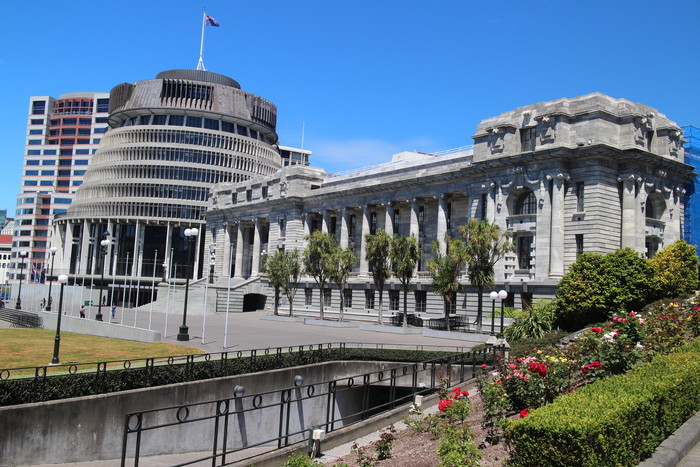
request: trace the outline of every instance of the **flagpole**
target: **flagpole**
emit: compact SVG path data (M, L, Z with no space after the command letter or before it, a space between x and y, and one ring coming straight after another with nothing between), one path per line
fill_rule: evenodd
M198 70L206 71L204 66L203 57L203 48L205 28L206 18L206 8L203 13L201 34L200 49L199 59L196 70L197 69Z

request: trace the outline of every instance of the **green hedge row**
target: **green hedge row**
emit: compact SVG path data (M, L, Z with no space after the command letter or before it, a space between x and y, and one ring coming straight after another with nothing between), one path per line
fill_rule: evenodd
M513 466L634 466L652 454L655 448L700 409L700 339L692 343L669 355L658 357L651 362L626 374L611 377L580 388L573 393L558 398L555 402L530 413L526 418L508 423L504 434L511 447L510 458Z
M491 355L476 353L462 357L454 352L395 349L343 348L337 347L277 354L274 350L267 355L261 354L251 357L237 357L233 353L222 359L208 361L176 362L170 364L87 373L69 374L35 378L23 378L0 381L0 406L29 403L106 393L237 375L340 360L382 361L403 362L421 362L434 360L445 361L449 359L458 364L463 357L466 364L490 363Z

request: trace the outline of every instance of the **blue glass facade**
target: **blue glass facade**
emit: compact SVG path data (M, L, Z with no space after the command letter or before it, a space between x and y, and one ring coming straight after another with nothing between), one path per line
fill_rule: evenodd
M700 255L700 175L696 175L695 179L689 184L686 193L687 197L685 215L685 228L684 237L686 242L696 246L696 250ZM700 128L691 125L683 127L685 142L685 162L694 167L696 173L700 173Z

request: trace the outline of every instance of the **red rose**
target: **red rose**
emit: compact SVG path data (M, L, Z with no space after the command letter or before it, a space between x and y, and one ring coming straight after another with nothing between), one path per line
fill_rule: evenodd
M592 332L601 333L605 332L604 329L596 327L594 327L590 329Z
M524 418L529 414L529 410L526 408L520 411L520 418Z
M445 411L451 406L453 401L445 399L446 400L441 400L438 405L438 409L441 411Z

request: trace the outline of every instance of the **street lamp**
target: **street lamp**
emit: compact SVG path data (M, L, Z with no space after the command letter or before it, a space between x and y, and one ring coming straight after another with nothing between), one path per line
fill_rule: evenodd
M51 258L51 269L50 274L51 278L53 277L54 265L54 261L55 255L58 249L56 246L50 248ZM49 280L49 287L47 301L46 311L51 311L52 300L51 295L52 282L53 282L50 278Z
M58 365L59 363L60 334L62 313L62 307L64 287L68 280L68 275L63 274L58 277L58 282L61 284L59 298L59 307L57 319L57 323L54 347L53 357L51 363L53 365Z
M21 256L20 263L20 279L18 295L16 300L16 304L15 308L19 310L20 308L21 310L21 295L23 275L24 263L24 259L28 254L28 252L23 250L19 252L20 258Z
M501 335L503 335L504 323L504 302L507 297L508 297L508 293L507 291L502 289L498 292L498 296L501 300L501 308L500 327L500 331Z
M186 283L183 318L183 322L179 329L179 332L177 336L177 341L189 341L188 326L186 325L188 301L189 281L190 276L189 271L186 275ZM190 229L185 229L184 233L188 240L188 247L189 251L188 256L188 264L192 269L192 275L194 275L193 259L192 256L194 248L194 241L199 232L198 228L192 228Z
M492 300L492 315L491 330L490 335L494 335L495 333L495 302L498 297L499 299L499 293L495 291L491 291L489 296Z
M101 255L102 259L101 272L101 284L99 300L98 305L98 312L96 315L96 321L103 321L103 316L101 311L102 305L103 292L104 278L104 272L105 258L108 252L109 247L112 243L110 237L109 232L104 232L104 239L100 242L101 246Z

